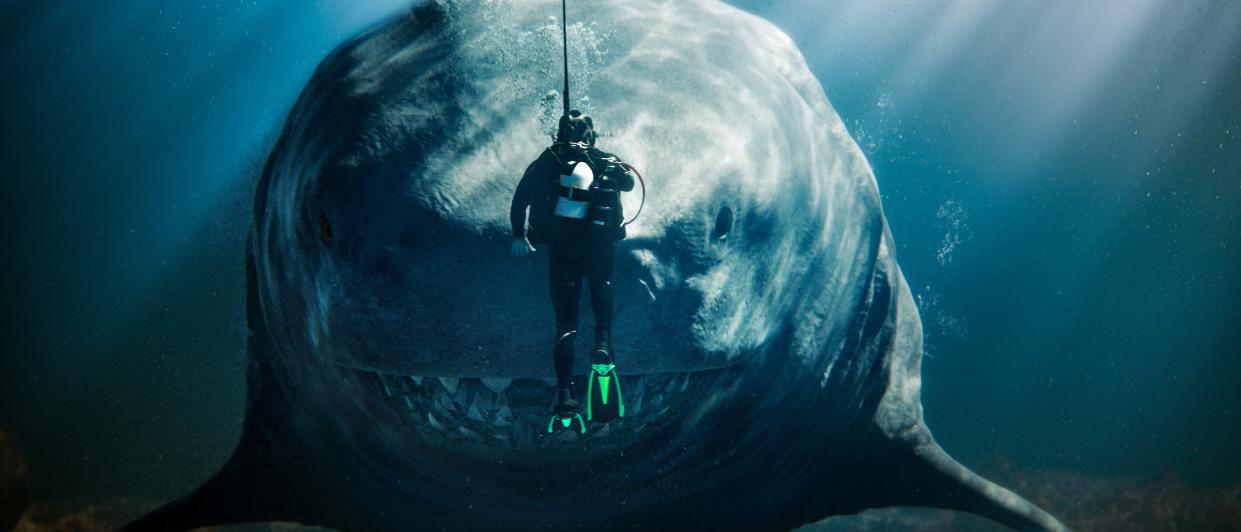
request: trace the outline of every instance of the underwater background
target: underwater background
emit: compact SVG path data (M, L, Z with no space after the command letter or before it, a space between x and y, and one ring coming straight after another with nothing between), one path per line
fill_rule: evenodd
M874 168L902 269L920 304L926 337L922 393L926 420L939 442L964 464L1016 490L1079 529L1241 529L1241 245L1241 3L1226 1L1041 2L878 0L731 2L774 22L791 36ZM0 0L0 159L3 163L4 351L0 363L0 458L20 447L32 501L22 529L113 525L200 484L229 455L240 431L243 402L243 245L255 177L285 115L313 69L336 44L406 5L394 0L156 2L148 0L53 2ZM994 529L980 518L940 511L884 510L822 522L817 529Z

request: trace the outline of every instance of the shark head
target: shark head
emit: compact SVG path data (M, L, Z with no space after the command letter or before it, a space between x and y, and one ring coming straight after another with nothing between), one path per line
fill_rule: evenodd
M134 524L134 528L177 528L222 522L284 519L351 529L626 526L713 528L789 528L831 515L887 505L932 505L973 511L1017 527L1057 529L1059 522L1019 497L976 476L943 453L922 421L919 393L920 320L897 264L872 171L791 40L767 22L713 0L668 3L637 0L570 10L568 36L575 100L603 133L598 143L643 171L647 186L625 198L626 212L643 211L616 247L614 343L626 407L625 417L580 433L543 431L553 399L551 348L555 340L545 254L509 258L508 202L523 171L548 143L557 117L560 24L556 2L426 3L353 39L326 57L293 107L258 184L248 262L249 389L245 428L234 458L204 488Z

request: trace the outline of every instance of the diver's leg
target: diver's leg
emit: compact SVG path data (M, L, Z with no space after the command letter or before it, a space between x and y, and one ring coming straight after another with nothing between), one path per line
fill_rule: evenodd
M594 314L596 327L595 332L595 347L592 353L592 364L595 358L605 358L610 364L612 353L611 334L613 315L613 289L610 279L613 268L613 248L610 243L594 250L592 254L587 277L590 283L592 310Z
M595 345L590 354L591 371L589 376L586 415L587 420L604 423L623 416L624 409L621 391L621 379L616 372L615 357L611 343L611 337L613 301L613 289L610 278L612 271L612 247L609 241L605 247L598 247L592 252L587 274L591 289L591 300L596 322Z
M564 391L571 390L571 382L574 357L574 344L578 322L578 303L580 298L581 286L580 276L573 266L574 259L552 253L549 266L549 288L555 315L556 335L553 350L553 360L562 403L564 399Z

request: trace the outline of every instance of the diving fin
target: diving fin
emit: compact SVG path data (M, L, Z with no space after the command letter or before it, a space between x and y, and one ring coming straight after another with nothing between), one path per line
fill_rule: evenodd
M580 413L575 413L569 415L553 414L549 420L547 431L551 433L564 430L569 431L574 430L574 425L582 435L586 432L585 424Z
M586 432L585 423L581 415L578 410L578 403L571 398L571 393L567 388L560 390L560 398L549 421L547 431L549 433L554 433L559 431L574 430L575 424L577 430L583 434Z
M620 378L616 371L616 367L611 353L604 349L598 348L591 355L592 369L588 380L586 417L587 421L596 421L605 423L624 416L624 408Z

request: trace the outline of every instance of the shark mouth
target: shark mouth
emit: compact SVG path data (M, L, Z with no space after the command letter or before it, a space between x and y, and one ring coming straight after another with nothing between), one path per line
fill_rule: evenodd
M623 447L655 431L669 421L678 397L701 397L722 379L735 379L740 370L735 366L695 371L620 375L624 404L624 416L605 423L587 421L585 434L571 429L549 433L547 429L556 398L555 379L438 377L392 374L351 368L345 374L346 381L363 389L364 395L381 404L421 442L431 446L473 456L510 452L536 451L548 448L581 448L580 442L590 442L593 449ZM585 378L575 379L575 396L581 402L582 414L585 418Z

